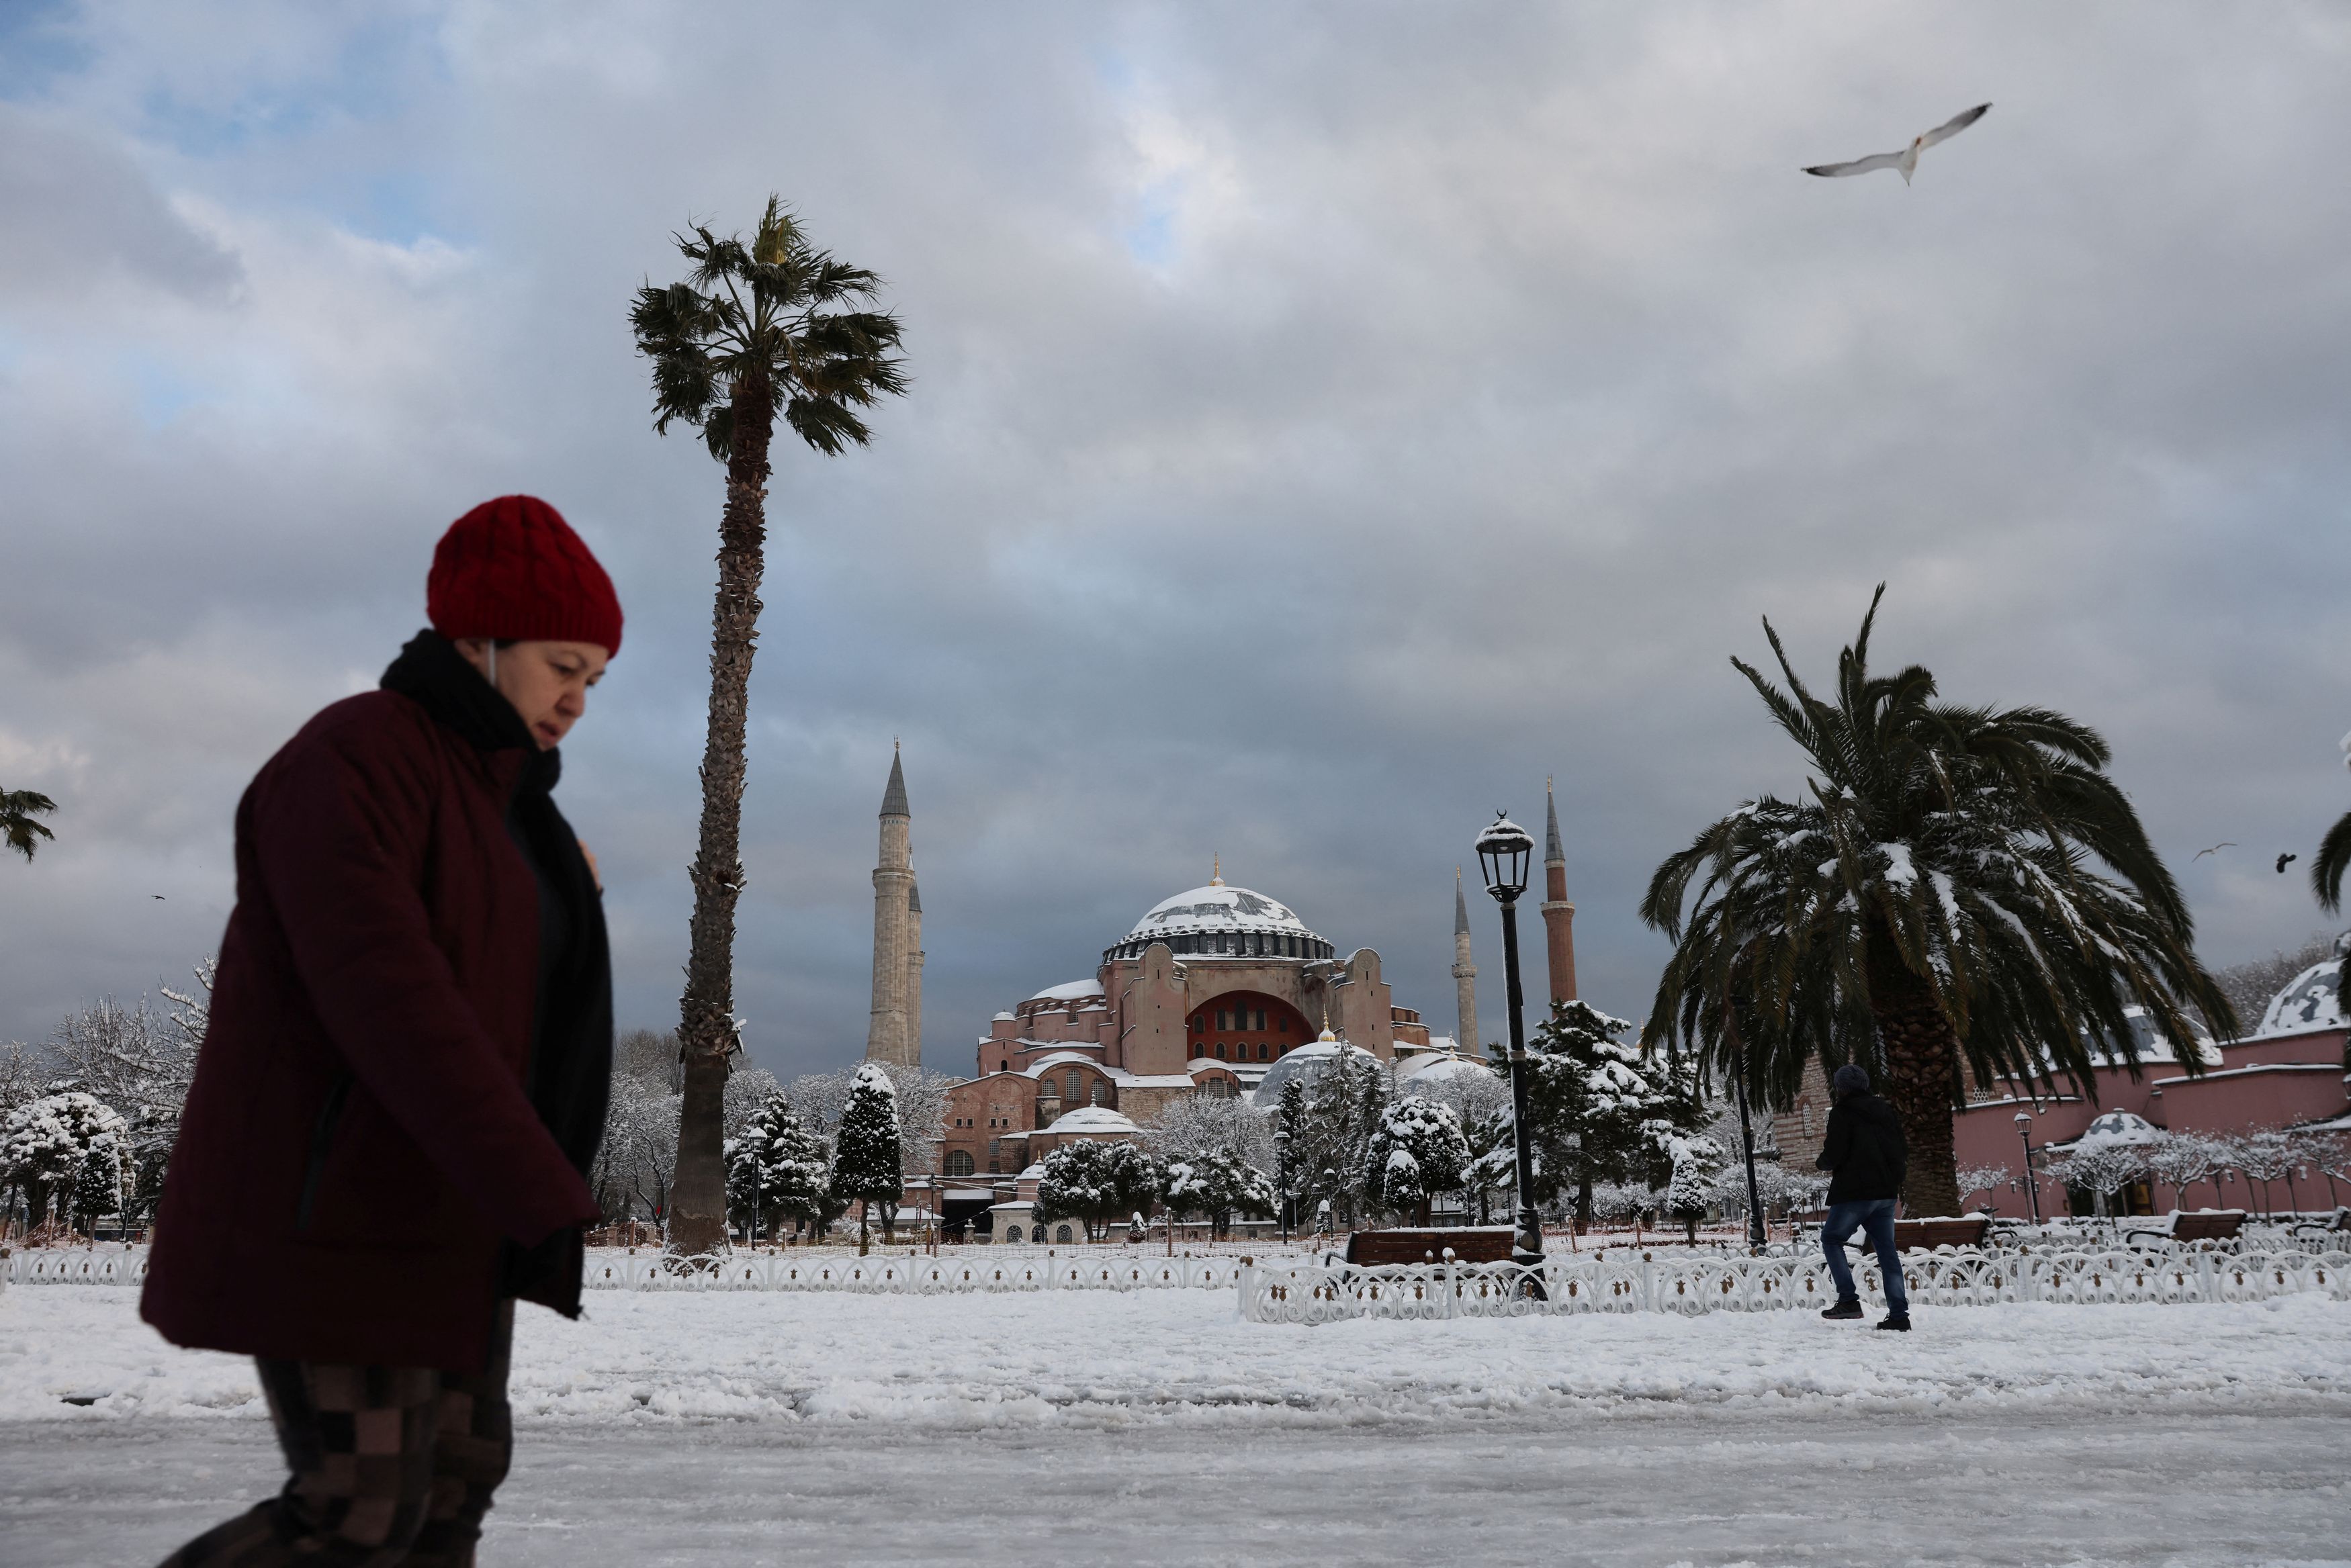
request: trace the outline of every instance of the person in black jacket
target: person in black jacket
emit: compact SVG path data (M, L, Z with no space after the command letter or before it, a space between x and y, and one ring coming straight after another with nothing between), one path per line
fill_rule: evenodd
M1864 1315L1844 1250L1855 1229L1865 1231L1879 1261L1889 1314L1879 1329L1909 1330L1907 1293L1895 1237L1895 1200L1905 1177L1907 1152L1898 1119L1889 1103L1870 1092L1868 1075L1859 1065L1848 1064L1837 1069L1830 1081L1834 1100L1817 1167L1833 1172L1822 1239L1828 1266L1838 1291L1838 1301L1821 1314L1831 1320L1856 1320Z

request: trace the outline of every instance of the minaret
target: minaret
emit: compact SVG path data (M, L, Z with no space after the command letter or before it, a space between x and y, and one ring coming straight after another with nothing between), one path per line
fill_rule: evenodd
M1458 1020L1456 1044L1462 1051L1482 1054L1476 1012L1474 980L1477 971L1471 961L1469 924L1459 869L1457 866L1457 904L1454 937L1455 961L1451 972L1456 981Z
M914 881L910 860L910 813L900 759L894 746L893 764L880 814L880 857L872 876L875 896L872 992L866 1059L911 1064L907 1033L910 905Z
M919 1066L922 1049L922 977L925 956L922 944L922 907L918 885L910 880L908 896L907 955L904 997L904 1062Z
M1545 925L1551 997L1554 1002L1574 1001L1577 995L1573 933L1573 905L1567 899L1564 857L1551 782L1546 778L1546 812L1545 898L1540 909Z

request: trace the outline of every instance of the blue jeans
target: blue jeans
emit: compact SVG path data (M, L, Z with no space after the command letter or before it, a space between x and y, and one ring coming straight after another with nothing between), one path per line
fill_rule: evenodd
M1846 1243L1856 1229L1863 1231L1876 1252L1879 1263L1889 1314L1898 1317L1907 1317L1907 1300L1895 1236L1896 1199L1883 1199L1839 1203L1829 1207L1822 1233L1824 1254L1840 1300L1857 1299L1857 1293L1845 1253Z

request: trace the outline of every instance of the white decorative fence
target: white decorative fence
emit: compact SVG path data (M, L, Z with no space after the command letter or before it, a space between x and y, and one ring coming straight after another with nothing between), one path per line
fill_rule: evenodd
M1834 1302L1834 1288L1823 1258L1684 1255L1552 1258L1537 1271L1509 1264L1425 1263L1371 1267L1314 1262L1262 1263L1243 1271L1239 1287L1242 1316L1258 1323L1315 1324L1353 1318L1433 1319L1653 1311L1682 1313L1785 1311L1823 1307ZM1912 1304L1939 1307L2037 1302L2071 1303L2246 1302L2307 1291L2351 1301L2351 1252L2290 1251L2241 1253L2193 1246L2093 1251L1949 1250L1905 1255L1904 1282ZM1866 1296L1884 1301L1875 1258L1855 1262L1855 1284ZM1541 1293L1529 1287L1539 1272Z
M974 1255L943 1257L779 1253L674 1260L655 1251L619 1255L590 1253L584 1283L590 1290L679 1291L804 1291L894 1293L1006 1293L1058 1290L1233 1289L1245 1265L1241 1257L1050 1256L991 1258L984 1248ZM0 1261L0 1279L17 1283L140 1284L146 1275L147 1249L28 1249Z

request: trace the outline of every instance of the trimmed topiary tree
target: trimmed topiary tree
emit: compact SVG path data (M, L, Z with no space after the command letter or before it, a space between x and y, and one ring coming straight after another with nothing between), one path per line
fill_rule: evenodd
M893 1241L895 1211L904 1193L903 1153L893 1084L879 1064L868 1062L857 1067L835 1141L831 1189L835 1199L860 1204L859 1244L861 1255L870 1251L870 1221L872 1206L880 1204L886 1241Z

